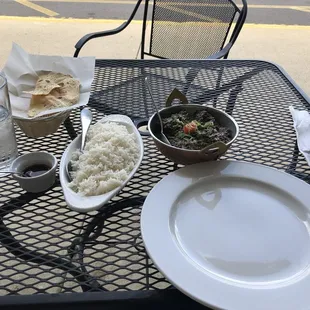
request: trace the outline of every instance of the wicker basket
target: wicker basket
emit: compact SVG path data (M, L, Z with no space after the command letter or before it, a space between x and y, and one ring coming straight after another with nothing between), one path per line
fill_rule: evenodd
M32 119L23 119L14 117L14 121L27 136L32 138L43 137L56 132L60 126L70 114L71 111L64 111L66 112L61 112L40 117Z

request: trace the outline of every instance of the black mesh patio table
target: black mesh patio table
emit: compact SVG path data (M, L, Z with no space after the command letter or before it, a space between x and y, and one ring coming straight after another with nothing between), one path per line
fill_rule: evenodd
M33 309L54 308L62 306L87 309L104 306L110 308L157 308L163 306L173 306L179 309L202 307L176 290L155 267L145 251L140 233L140 213L145 198L154 185L170 172L178 167L158 153L150 136L144 132L143 137L145 152L143 162L134 177L120 193L101 209L87 214L80 214L69 209L66 205L58 178L52 188L43 193L33 194L24 192L11 177L1 177L0 210L0 305L15 307L31 305ZM89 105L93 112L95 121L108 114L124 114L130 117L138 127L145 124L154 111L150 98L146 92L144 78L148 77L156 102L162 106L170 92L175 88L185 92L191 103L215 106L231 114L239 124L240 132L238 139L222 159L240 160L262 164L282 170L310 183L310 168L299 153L289 109L290 104L298 109L310 111L309 99L278 66L264 61L218 60L98 60ZM36 139L28 138L17 128L17 137L20 154L38 150L51 152L60 159L67 145L80 132L79 111L75 110L65 124L53 135Z

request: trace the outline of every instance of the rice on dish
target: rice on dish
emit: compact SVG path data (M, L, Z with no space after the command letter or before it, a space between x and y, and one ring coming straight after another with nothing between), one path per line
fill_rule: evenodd
M87 137L85 148L82 154L78 151L74 152L71 159L72 169L72 182L68 183L70 188L84 196L88 196L105 194L121 185L127 178L129 174L133 169L137 162L139 155L139 147L134 133L129 133L126 126L113 122L100 123L100 122L90 127Z

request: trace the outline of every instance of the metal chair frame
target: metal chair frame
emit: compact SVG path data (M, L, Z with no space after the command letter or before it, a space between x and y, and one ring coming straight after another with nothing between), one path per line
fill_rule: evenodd
M239 15L234 28L226 45L224 45L227 40L228 33L232 23L228 26L226 37L223 42L221 50L211 55L207 55L206 58L210 59L214 59L227 58L230 50L237 39L240 32L246 19L247 13L247 4L246 0L242 0L242 7L240 8L231 0L226 0L234 6L236 11ZM87 34L84 36L76 43L74 57L78 57L79 54L83 46L89 41L96 38L101 37L110 36L118 33L124 30L130 23L133 19L139 7L143 0L138 0L137 3L128 20L118 27L114 29L110 30L92 33ZM162 57L149 53L145 51L145 41L147 20L149 0L144 0L145 4L143 18L142 29L141 52L140 50L141 59L143 59L145 55L153 56L154 57L163 59L165 57ZM154 18L154 10L153 12L151 21L153 26ZM153 6L156 7L156 0L154 0ZM152 44L152 42L149 43Z

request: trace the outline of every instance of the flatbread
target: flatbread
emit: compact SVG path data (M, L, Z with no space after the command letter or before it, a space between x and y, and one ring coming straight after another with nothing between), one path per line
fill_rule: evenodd
M60 87L59 84L60 83L65 79L69 77L69 78L73 78L69 75L65 75L60 73L49 72L48 74L41 75L39 78L33 91L25 91L25 93L27 93L35 95L47 95L54 89Z
M33 117L41 112L57 108L68 107L75 104L79 101L80 91L79 92L80 85L79 81L73 78L72 76L59 73L51 73L41 76L37 82L35 91L29 92L33 94L32 95L30 106L28 113L28 117ZM50 91L47 93L48 89Z

